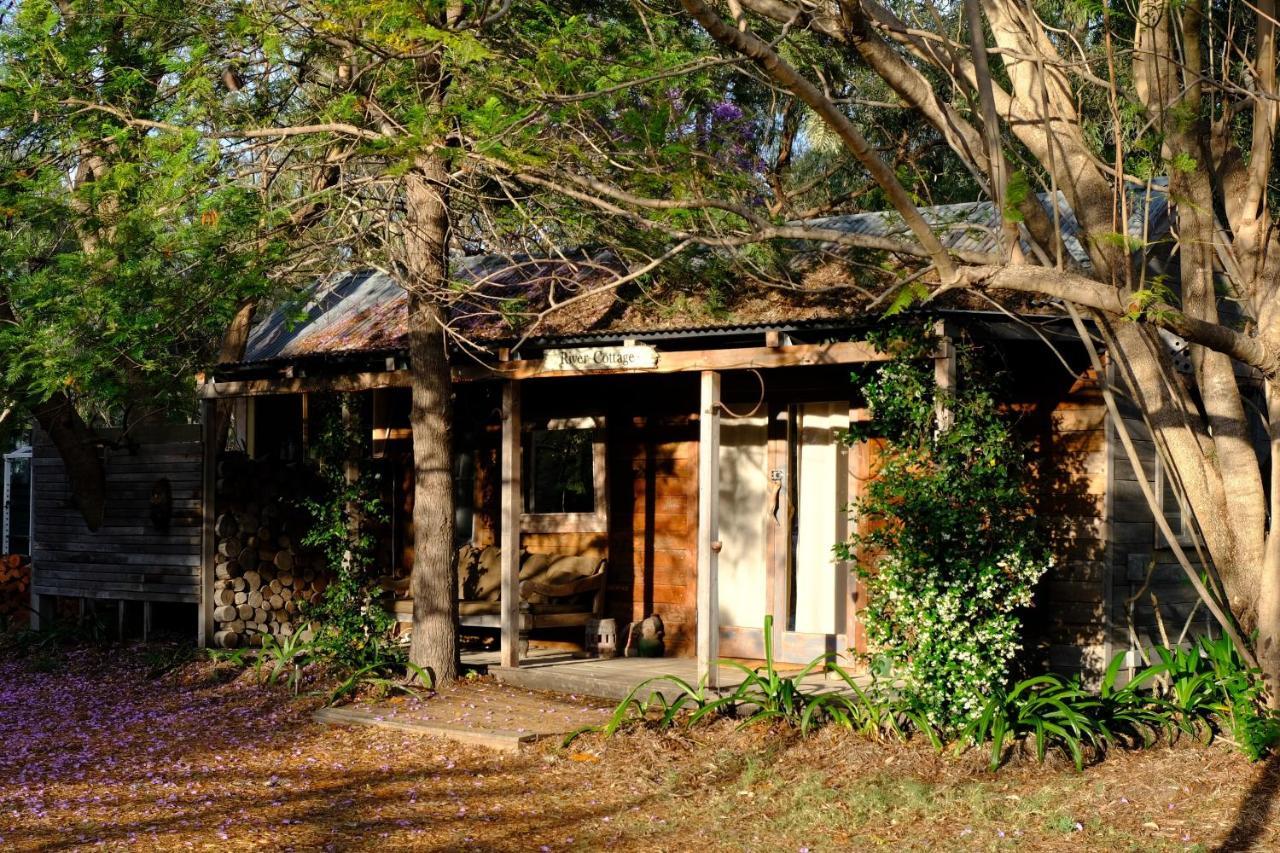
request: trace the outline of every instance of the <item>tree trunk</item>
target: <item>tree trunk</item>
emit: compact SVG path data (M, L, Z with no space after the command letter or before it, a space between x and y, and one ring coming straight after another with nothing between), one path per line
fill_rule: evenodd
M223 337L218 356L217 365L228 364L240 361L244 358L257 304L257 299L249 299L242 302ZM229 399L221 399L216 402L213 432L214 445L213 452L221 451L224 447L233 412L233 401Z
M440 299L447 289L449 224L447 170L439 157L423 155L406 178L406 215L402 265L409 298L408 336L411 367L413 453L415 477L414 524L414 561L410 583L414 602L410 660L431 673L436 683L449 682L457 676L457 585L454 558L454 503L452 477L452 385Z
M1258 660L1267 688L1270 707L1280 710L1280 537L1273 522L1268 534L1261 574L1257 607L1258 627L1256 650ZM1267 390L1267 411L1269 424L1271 465L1269 502L1272 518L1280 511L1280 391L1270 384Z

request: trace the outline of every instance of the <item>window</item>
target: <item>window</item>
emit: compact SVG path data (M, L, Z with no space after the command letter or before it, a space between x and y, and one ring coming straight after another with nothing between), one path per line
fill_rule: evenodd
M526 481L525 511L532 514L563 513L594 513L596 508L593 429L540 429L531 431L525 455L527 468Z
M29 444L4 455L4 482L3 553L30 555L32 524L32 493L31 468L32 450Z
M527 531L551 532L564 531L602 531L607 529L605 482L605 443L599 417L546 422L524 433L523 453L523 507L522 528Z
M475 497L475 481L476 477L475 452L466 446L466 442L461 442L464 446L455 448L453 477L455 509L455 548L472 541L474 535Z

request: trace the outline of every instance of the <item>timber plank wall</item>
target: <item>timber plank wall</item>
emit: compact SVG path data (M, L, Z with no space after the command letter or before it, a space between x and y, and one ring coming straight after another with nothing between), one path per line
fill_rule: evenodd
M33 572L32 586L34 594L101 599L173 602L198 602L200 595L201 520L202 502L200 428L194 424L137 430L117 447L118 433L103 430L107 496L103 526L91 532L72 501L66 471L56 450L42 430L37 432L33 446L34 509ZM160 480L168 480L172 509L167 531L158 528L152 517L152 492Z
M1186 642L1211 630L1211 618L1205 607L1197 607L1198 596L1157 528L1151 510L1139 486L1138 478L1118 438L1116 424L1109 423L1113 475L1112 498L1111 594L1109 619L1111 652ZM1122 394L1117 394L1117 404L1149 483L1160 499L1165 515L1189 557L1195 561L1195 550L1188 533L1182 531L1183 519L1170 478L1156 473L1158 465L1155 441L1135 405Z
M665 422L660 418L635 418L629 425L624 423L611 451L611 497L610 568L608 598L609 613L622 625L658 613L664 621L666 653L670 657L692 657L695 653L697 610L697 467L699 451L696 422Z
M1100 676L1115 653L1193 638L1208 629L1207 612L1196 606L1197 596L1156 531L1153 517L1117 434L1117 425L1108 414L1093 371L1086 371L1066 390L1049 384L1024 412L1024 424L1033 440L1032 471L1037 491L1037 516L1057 562L1042 579L1030 625L1030 640L1038 649L1042 663L1058 671L1078 672L1091 682ZM1108 382L1115 389L1123 423L1128 428L1149 482L1157 487L1155 445L1135 406L1125 396L1112 368L1108 368ZM1167 483L1161 482L1165 515L1177 531L1182 524L1176 498Z
M1030 638L1039 651L1040 663L1056 670L1091 676L1105 669L1106 647L1107 510L1108 454L1106 435L1106 411L1094 374L1088 370L1073 380L1064 380L1064 372L1042 366L1044 379L1037 386L1023 380L1022 392L1034 387L1037 394L1025 402L1023 426L1032 441L1030 464L1039 527L1056 561L1041 581L1035 610L1029 620Z

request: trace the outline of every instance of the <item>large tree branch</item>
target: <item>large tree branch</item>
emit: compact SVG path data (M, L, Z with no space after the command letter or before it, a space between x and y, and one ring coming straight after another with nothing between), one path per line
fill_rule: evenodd
M927 253L944 281L953 280L956 271L955 267L938 237L923 217L893 171L883 160L848 117L810 81L801 75L767 44L746 30L731 27L713 10L700 0L681 0L683 8L719 43L752 61L775 82L808 104L841 139L845 146L864 167L879 187L883 190Z
M1139 9L1133 59L1136 86L1153 125L1164 135L1163 152L1166 162L1204 158L1207 124L1202 117L1200 35L1202 20L1199 0L1188 0L1181 13L1181 28L1170 7L1158 0L1142 0ZM1214 467L1232 486L1221 490L1221 501L1226 504L1234 521L1229 530L1231 565L1261 565L1266 540L1267 508L1262 473L1257 463L1257 452L1231 357L1218 347L1195 347L1192 356L1200 402L1214 451ZM1177 212L1178 257L1182 316L1221 330L1215 274L1214 195L1208 169L1173 169L1169 177L1169 194L1180 201Z
M1137 315L1143 322L1172 332L1190 341L1231 357L1257 370L1271 382L1280 377L1280 354L1258 337L1245 334L1221 325L1189 316L1171 305L1160 303L1146 306L1139 312L1136 305L1126 303L1116 288L1083 276L1050 268L1014 265L1010 266L976 266L962 269L957 282L967 286L985 289L1000 289L1037 294L1074 303L1119 318Z
M892 237L853 233L834 228L826 228L801 222L773 224L749 209L731 202L709 199L676 200L649 198L633 194L598 179L567 173L548 175L516 170L498 160L472 153L470 159L479 160L521 182L547 189L621 218L641 229L661 233L673 239L711 247L734 248L768 240L779 239L831 244L838 247L863 249L933 259L928 251L913 241ZM652 210L685 210L716 209L740 215L750 227L734 233L719 234L672 227L644 216L630 207ZM990 264L1000 261L999 256L990 253L962 250L950 252L954 257L967 263Z
M1253 101L1253 114L1250 171L1245 209L1262 219L1265 208L1268 182L1273 165L1272 158L1276 140L1277 119L1280 114L1280 104L1277 100L1277 51L1276 0L1255 0L1256 44L1254 63L1257 93Z
M986 143L979 132L950 102L943 98L920 70L902 57L872 25L860 0L840 0L841 18L831 15L819 15L804 21L824 36L852 47L863 61L909 106L917 110L942 137L989 197L996 198L988 177L992 171ZM1042 246L1051 247L1060 242L1054 231L1053 224L1040 202L1032 193L1016 205L1033 240ZM741 0L744 7L775 22L785 23L801 12L778 0ZM1013 170L1006 164L1002 172L1007 175Z
M341 121L306 125L252 128L220 129L208 129L200 132L205 137L219 139L246 139L285 138L297 136L323 134L344 136L367 140L383 140L387 135ZM127 111L113 106L76 99L67 99L62 102L65 106L77 107L82 110L108 113L129 126L175 133L188 133L191 128L134 116Z

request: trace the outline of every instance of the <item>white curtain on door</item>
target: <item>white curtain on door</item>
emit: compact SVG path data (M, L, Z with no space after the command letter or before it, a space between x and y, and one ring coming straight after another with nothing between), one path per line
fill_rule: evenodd
M835 634L845 631L847 565L835 559L832 546L848 537L848 451L838 440L839 432L849 427L849 404L845 402L801 404L796 424L798 441L797 502L798 523L794 571L795 596L794 631L804 633Z
M747 418L726 418L721 422L720 443L719 533L723 546L719 556L719 620L721 625L754 628L763 627L766 596L766 502L768 483L767 460L767 417L758 416Z

